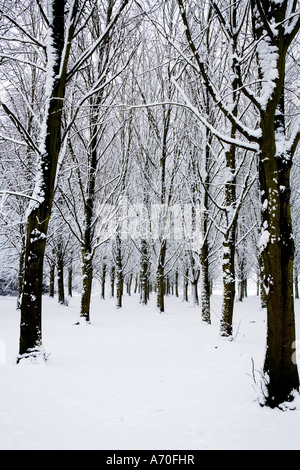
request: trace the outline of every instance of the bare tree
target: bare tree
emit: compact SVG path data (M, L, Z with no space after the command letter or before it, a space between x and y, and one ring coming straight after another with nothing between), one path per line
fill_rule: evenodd
M249 3L244 1L223 3L211 1L216 16L231 47L235 38L231 35L233 16L227 17L227 8L234 9L236 19L239 18L235 32L241 32L243 22L247 20L247 26L251 28L253 44L251 54L240 56L240 46L231 58L231 62L234 66L234 78L236 89L241 90L245 99L243 110L238 113L236 107L228 106L215 86L209 74L209 69L202 59L191 28L187 8L188 2L177 0L185 27L187 43L194 59L193 66L197 68L212 98L232 126L229 134L214 131L227 145L258 151L260 188L262 196L262 228L261 247L264 285L267 291L268 329L267 349L264 368L267 379L266 404L270 406L277 406L284 401L292 399L293 391L299 389L299 380L297 366L292 360L290 351L295 338L295 328L293 294L293 245L290 208L290 175L292 160L300 137L298 125L293 129L287 125L285 113L285 95L284 90L287 52L299 29L300 24L298 2L294 1L279 2L251 1L251 21L248 15ZM244 119L249 102L257 116L252 129ZM257 63L257 80L251 82L254 77L249 75L250 65L256 57Z

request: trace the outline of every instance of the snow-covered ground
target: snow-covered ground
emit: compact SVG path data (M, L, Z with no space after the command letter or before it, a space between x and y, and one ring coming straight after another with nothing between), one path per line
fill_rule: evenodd
M231 342L219 337L219 320L221 308L221 296L214 295L212 301L212 326L201 323L200 309L174 298L166 298L166 314L159 314L155 308L155 297L148 307L141 307L136 296L124 297L124 308L117 311L112 300L101 301L95 295L92 302L91 325L73 326L78 319L80 297L73 297L68 307L59 306L55 300L44 297L43 332L44 346L50 360L45 364L14 364L18 350L19 314L15 309L16 298L0 298L0 449L81 449L128 450L266 449L300 449L300 403L296 411L271 410L259 407L252 371L252 360L258 372L263 364L266 333L266 315L256 297L251 296L242 303L236 302L235 323L235 340ZM300 303L296 301L298 336L300 324ZM257 371L256 379L259 383L260 375Z

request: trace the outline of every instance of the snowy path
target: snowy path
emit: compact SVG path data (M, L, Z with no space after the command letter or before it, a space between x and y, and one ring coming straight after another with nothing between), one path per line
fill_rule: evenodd
M255 399L252 375L252 357L258 370L263 364L266 325L265 312L260 309L258 298L250 297L242 304L237 302L235 320L237 336L233 343L219 337L218 333L221 296L213 297L213 323L210 327L201 322L199 309L172 298L167 299L167 314L159 315L154 307L154 299L149 307L143 308L139 305L137 296L125 298L125 309L116 310L111 300L103 301L93 297L92 324L88 326L74 326L79 310L79 297L73 297L69 307L58 306L55 300L44 298L44 345L47 353L51 353L48 363L40 365L14 364L18 346L19 315L15 310L15 299L0 298L0 338L6 346L6 363L0 366L1 387L0 396L0 449L225 449L300 449L300 410L293 412L274 411L260 408Z

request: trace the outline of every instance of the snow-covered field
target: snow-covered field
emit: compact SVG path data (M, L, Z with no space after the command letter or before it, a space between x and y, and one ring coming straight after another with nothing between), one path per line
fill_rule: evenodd
M242 303L237 302L235 317L235 341L231 342L220 337L218 332L221 307L221 296L215 295L212 300L212 326L201 323L200 309L174 298L166 298L166 314L161 315L156 311L154 297L148 307L141 307L136 296L124 297L124 308L117 311L112 300L100 301L95 295L92 302L91 325L73 326L78 319L80 298L73 296L68 307L58 306L57 301L44 297L43 334L44 346L50 360L45 364L14 364L18 350L19 314L15 309L16 298L0 298L0 449L90 449L118 450L278 449L300 449L300 402L297 411L270 410L259 406L252 373L252 358L257 371L262 370L266 332L266 315L256 297L250 297ZM300 303L296 303L298 335L300 326ZM256 371L256 381L261 375Z

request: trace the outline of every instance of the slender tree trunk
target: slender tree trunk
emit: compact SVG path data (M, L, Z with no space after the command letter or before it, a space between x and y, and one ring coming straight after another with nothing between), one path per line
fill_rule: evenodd
M24 272L25 252L25 239L26 238L22 237L21 250L19 256L19 262L18 281L18 292L17 307L18 311L21 307L21 303L23 288L24 276Z
M82 287L81 302L80 317L88 323L90 323L90 308L92 288L93 274L93 262L92 257L90 251L83 248L82 251Z
M175 295L178 299L179 295L179 276L178 269L176 269L175 276Z
M65 303L65 299L64 278L64 256L63 252L62 245L59 243L57 247L57 274L58 294L58 303L62 305L66 304Z
M159 256L158 260L157 273L157 306L161 314L165 311L165 304L164 300L165 294L165 262L167 246L167 241L163 240L161 244Z
M117 301L117 305L116 303L117 308L122 308L122 304L124 285L123 263L122 256L122 248L121 239L119 234L117 234L116 241L116 274L117 284L116 289Z
M294 282L295 286L295 298L298 299L299 299L299 292L298 279L298 275L296 275L295 278Z
M183 300L186 302L188 302L188 297L189 279L189 270L187 267L184 279L183 294Z
M56 269L54 258L52 261L51 259L50 269L50 273L49 290L49 297L54 298L55 292L55 267Z
M105 263L104 263L102 267L101 280L101 299L105 299L105 291L106 277L107 267Z
M111 282L111 297L113 298L115 294L115 266L112 266L111 269L111 276L110 274Z
M258 298L260 295L260 275L258 272L257 276L256 287L256 294Z
M235 270L236 233L237 223L235 212L236 204L236 146L230 145L225 153L227 180L225 186L225 205L227 208L225 218L226 216L227 231L223 245L223 286L224 292L223 297L222 316L220 328L220 332L221 336L232 337L232 328L234 305L236 291ZM236 31L237 25L237 15L238 5L234 4L231 11L232 19L233 36L231 40L230 46L232 57L230 66L233 79L231 84L232 90L232 103L233 109L232 114L237 117L238 111L238 89L237 58L235 56L237 49L237 42L238 40ZM235 124L231 124L231 138L236 139L237 128Z
M131 290L132 284L133 274L131 273L128 277L126 285L127 289L127 293L130 297L131 295Z
M209 273L208 250L208 245L205 240L201 248L201 255L200 259L201 269L200 277L201 287L201 298L202 318L205 322L209 324L211 323L210 304L210 288Z
M149 296L149 262L147 241L142 239L141 243L141 259L140 282L140 300L143 305L147 305Z
M241 303L242 302L244 297L243 286L243 281L239 281L238 288L238 299Z
M85 221L84 242L82 246L82 287L81 304L80 317L86 320L87 323L90 323L90 305L92 288L93 274L93 258L92 241L93 237L91 225L92 225L92 219L94 203L94 197L93 199L94 189L94 178L91 178L89 182L90 188L90 196L86 205L85 210Z
M232 334L232 326L234 305L235 295L235 270L234 266L235 254L235 234L233 231L230 238L224 242L223 247L223 287L224 291L223 298L222 314L221 325L221 335L230 337Z
M139 287L139 278L138 274L135 275L135 280L134 293L135 295L138 291Z
M73 296L73 253L71 253L71 257L69 262L68 273L68 296L71 297Z

